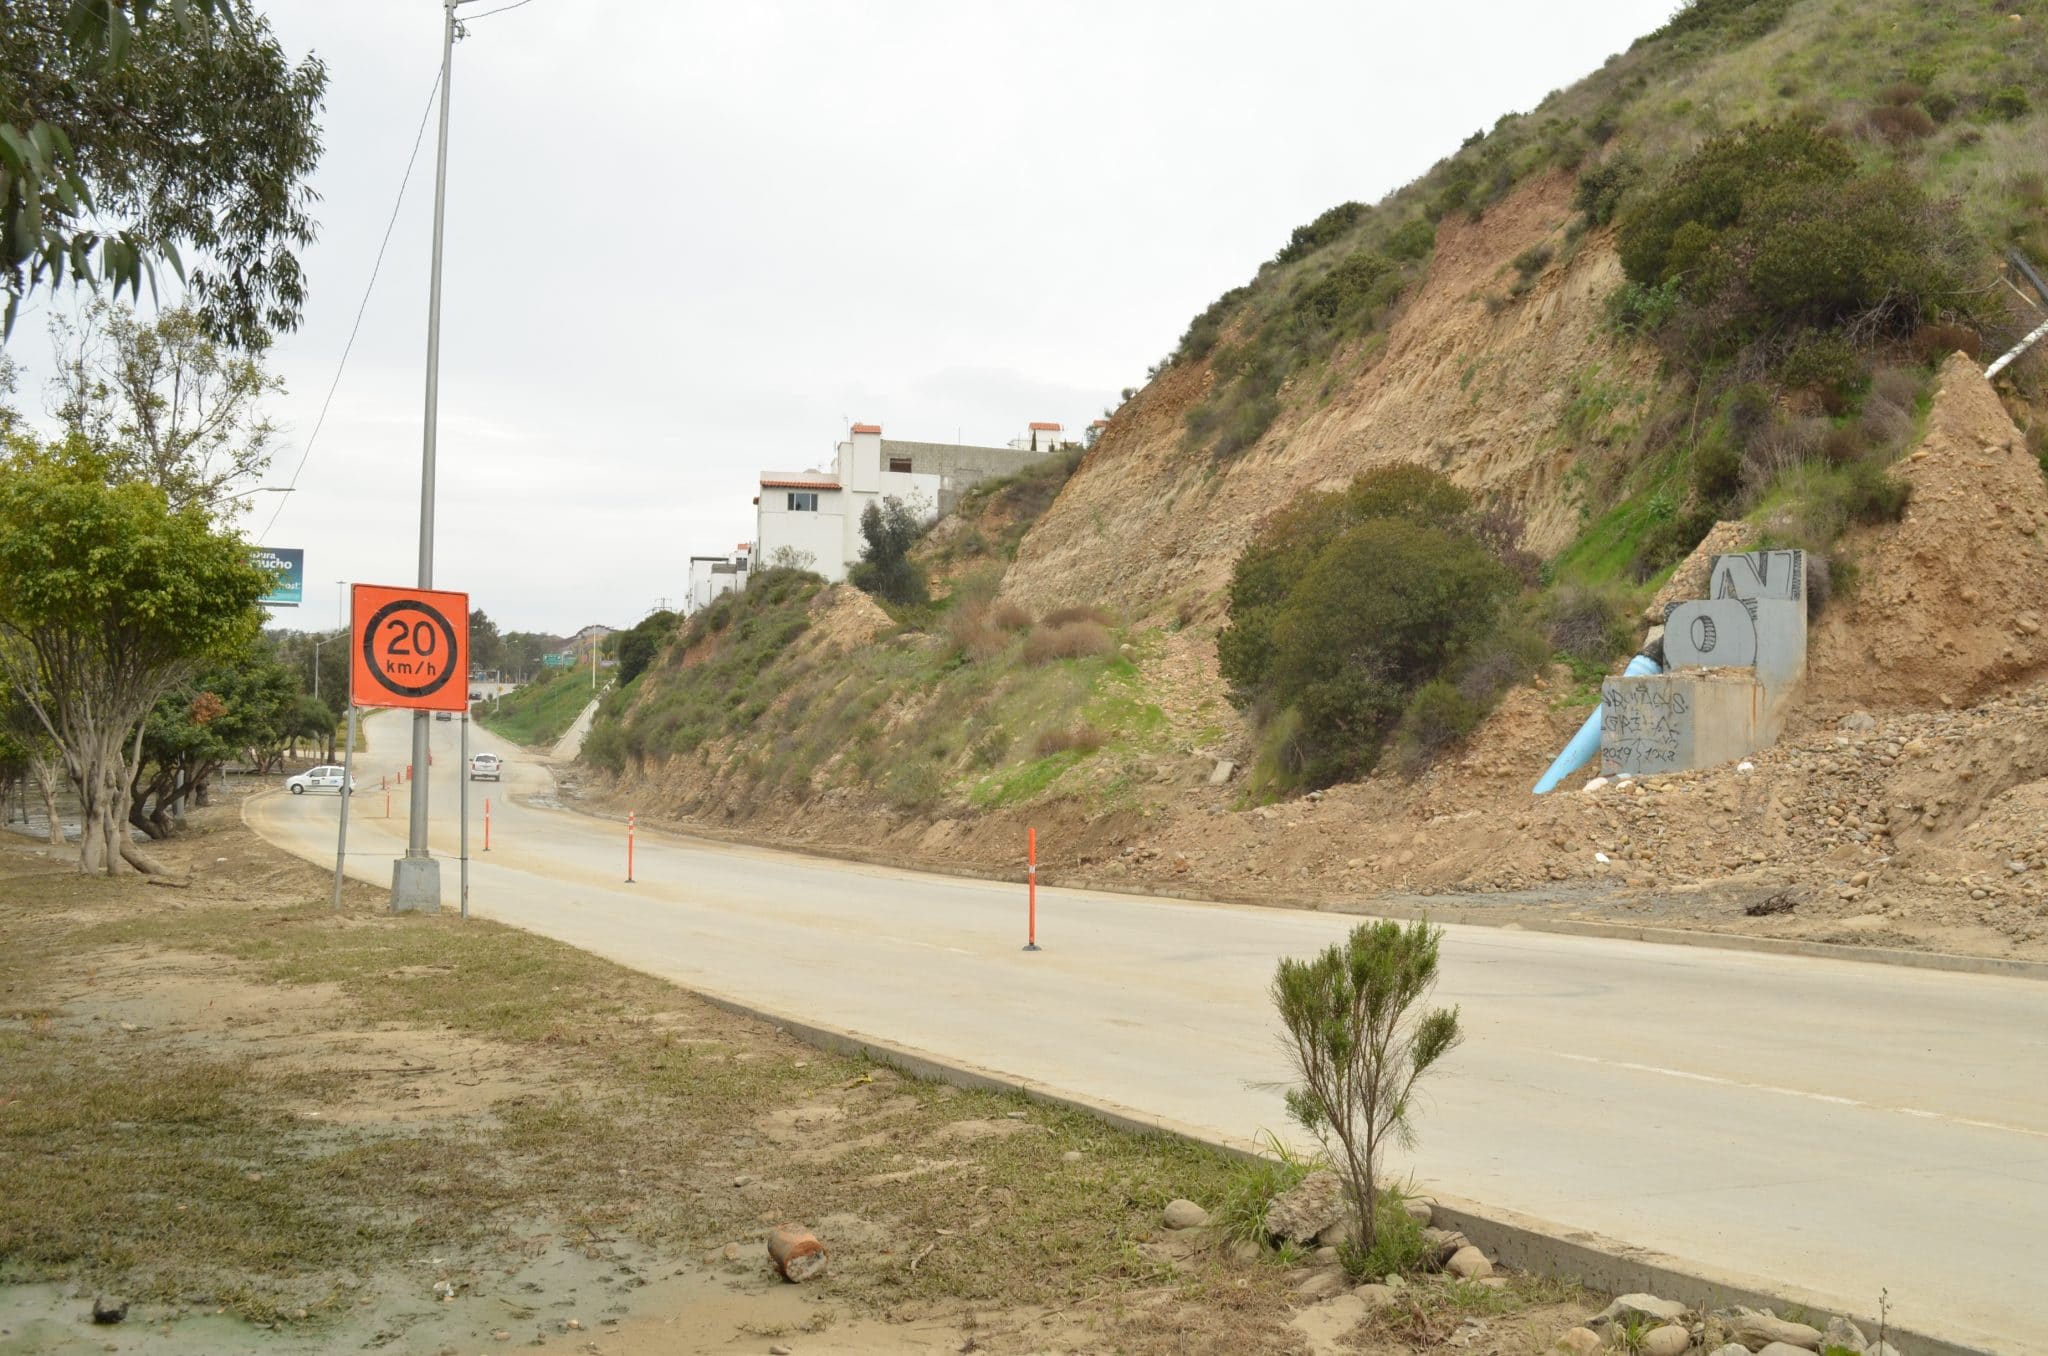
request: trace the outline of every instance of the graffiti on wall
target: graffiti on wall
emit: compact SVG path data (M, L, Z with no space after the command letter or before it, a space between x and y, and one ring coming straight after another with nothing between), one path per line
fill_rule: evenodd
M1690 693L1665 683L1610 681L1603 685L1601 744L1603 765L1640 771L1656 771L1679 767L1681 752L1691 748L1693 712Z

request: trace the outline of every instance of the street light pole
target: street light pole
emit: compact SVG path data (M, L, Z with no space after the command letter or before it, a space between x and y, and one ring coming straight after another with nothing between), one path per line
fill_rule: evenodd
M444 230L453 46L456 34L456 0L443 0L444 28L430 278L417 582L421 590L433 588L433 565L439 344ZM439 864L429 852L430 714L420 709L413 714L412 771L406 856L395 861L390 907L396 912L440 910Z

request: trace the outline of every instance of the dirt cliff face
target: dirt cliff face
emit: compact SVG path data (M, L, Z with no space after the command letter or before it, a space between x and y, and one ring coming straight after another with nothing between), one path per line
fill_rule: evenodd
M1902 522L1857 530L1847 541L1860 570L1851 597L1820 619L1811 636L1807 706L1816 716L1858 708L1879 711L1929 710L1964 705L2048 669L2048 486L2022 435L1975 363L1957 353L1944 366L1923 441L1894 470L1913 490Z
M1528 546L1546 554L1565 546L1577 528L1577 495L1567 476L1577 455L1563 418L1577 384L1595 379L1611 387L1646 386L1655 367L1650 356L1616 345L1602 323L1602 303L1623 275L1606 236L1589 236L1566 262L1547 266L1524 297L1504 303L1517 254L1537 244L1560 245L1559 232L1571 214L1571 179L1560 175L1531 180L1476 222L1457 216L1441 223L1428 275L1390 325L1383 351L1339 350L1325 371L1311 369L1286 387L1287 410L1255 447L1225 464L1183 444L1185 415L1206 396L1212 377L1206 362L1172 366L1125 408L1052 508L1024 540L1004 593L1038 608L1079 599L1109 603L1140 617L1165 610L1170 599L1213 617L1232 564L1267 516L1306 489L1334 487L1375 466L1408 461L1433 466L1486 502L1508 505L1528 520Z

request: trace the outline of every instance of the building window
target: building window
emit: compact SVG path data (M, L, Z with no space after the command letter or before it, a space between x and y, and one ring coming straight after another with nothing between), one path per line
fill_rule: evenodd
M911 458L906 456L890 456L888 470L894 473L909 473L913 470Z
M815 492L793 492L788 492L787 501L788 510L794 512L804 511L815 512L819 510L819 495Z

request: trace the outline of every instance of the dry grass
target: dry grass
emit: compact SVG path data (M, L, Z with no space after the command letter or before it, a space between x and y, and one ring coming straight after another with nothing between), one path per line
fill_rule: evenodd
M1111 655L1116 651L1117 643L1111 632L1101 622L1092 620L1071 620L1060 623L1042 622L1026 639L1024 653L1026 663L1040 665L1059 660L1069 660Z
M1070 605L1048 611L1041 619L1041 625L1048 627L1057 627L1083 621L1092 622L1105 626L1114 625L1115 615L1103 608L1096 606Z
M1071 727L1057 727L1041 732L1034 743L1036 755L1041 758L1064 752L1074 751L1089 755L1099 750L1107 740L1105 734L1091 724L1083 722Z
M759 1271L760 1219L859 1216L875 1236L835 1256L833 1295L858 1307L1066 1305L1163 1285L1215 1322L1269 1331L1285 1314L1286 1278L1274 1269L1235 1269L1213 1251L1169 1255L1154 1243L1160 1208L1175 1195L1217 1200L1231 1169L1221 1156L1177 1140L1120 1134L1087 1117L1001 1094L964 1092L808 1048L766 1026L714 1010L665 984L540 937L479 921L386 914L380 892L356 887L341 917L326 911L321 872L284 858L236 825L169 845L210 867L166 909L163 890L24 867L20 849L0 849L0 1281L66 1280L164 1304L204 1300L265 1323L321 1323L336 1316L336 1275L376 1276L423 1256L510 1250L542 1220L560 1237L616 1237L676 1259L748 1239L744 1270ZM305 1059L307 1041L347 1044L372 1032L490 1051L528 1085L459 1117L349 1121L340 1108L361 1104L366 1080ZM108 981L120 962L140 956L193 969L191 1010L123 1025ZM293 1032L238 1027L219 1013L286 1007ZM144 1002L151 986L131 983L121 1002Z
M988 623L1004 631L1020 632L1029 628L1032 620L1029 611L1013 601L1005 600L996 603L989 609L987 617Z

